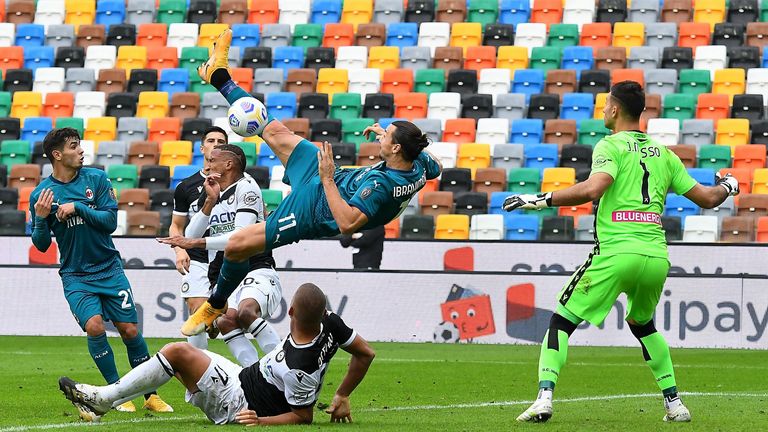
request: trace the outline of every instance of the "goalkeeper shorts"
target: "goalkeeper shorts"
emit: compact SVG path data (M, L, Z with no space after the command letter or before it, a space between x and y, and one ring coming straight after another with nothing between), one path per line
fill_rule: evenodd
M616 255L591 255L587 260L572 276L558 296L559 304L572 313L596 326L602 324L621 293L625 293L627 297L626 319L631 319L642 325L652 319L662 291L670 266L668 259L635 254L618 254Z

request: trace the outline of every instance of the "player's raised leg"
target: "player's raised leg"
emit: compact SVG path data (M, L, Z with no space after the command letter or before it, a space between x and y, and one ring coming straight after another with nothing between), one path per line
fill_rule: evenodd
M233 81L228 66L228 51L230 47L232 38L232 31L227 29L216 39L210 59L198 68L198 72L201 78L216 88L226 99L230 105L244 97L251 97L248 93ZM279 159L285 167L292 152L303 138L295 134L268 113L268 123L259 135L263 138Z
M103 415L109 411L113 405L130 400L140 395L154 391L176 375L190 392L197 392L197 383L209 366L211 359L202 351L195 348L187 342L167 344L159 353L134 368L124 376L114 383L106 386L96 386L78 383L66 377L60 378L59 385L66 398L70 400L79 410L83 419L89 421L96 421Z
M247 367L257 362L259 358L258 352L251 342L246 336L243 330L237 322L237 309L230 308L225 315L223 315L216 320L216 324L221 332L222 338L227 345L230 351L241 366Z

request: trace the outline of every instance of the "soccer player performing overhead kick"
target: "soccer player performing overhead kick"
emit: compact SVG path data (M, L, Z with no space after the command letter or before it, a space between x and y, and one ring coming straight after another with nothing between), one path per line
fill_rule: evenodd
M376 125L366 128L364 134L374 133L381 145L381 162L373 166L355 169L339 169L335 167L330 144L325 143L321 149L291 131L280 122L269 116L269 121L260 135L285 167L286 176L284 180L292 186L292 192L268 217L267 222L249 226L233 234L227 244L216 288L208 300L183 324L182 333L188 336L200 333L218 316L225 312L227 299L248 273L248 256L302 240L334 236L340 233L349 234L387 224L403 211L414 194L418 192L428 180L438 177L442 169L439 161L424 150L429 143L425 134L411 122L395 120L386 130ZM232 30L226 30L217 39L210 59L199 68L200 76L219 90L231 105L238 99L251 96L232 81L228 68L228 51L232 37ZM158 240L164 243L185 248L194 247L194 240L176 236Z
M612 87L604 109L605 126L615 133L600 141L594 149L591 174L587 180L565 189L544 194L509 196L504 203L504 210L539 209L551 206L572 206L598 200L595 222L595 246L585 263L577 270L559 294L557 306L542 344L539 363L539 392L536 401L518 417L518 421L545 422L553 415L552 394L567 357L568 339L583 320L597 326L603 322L621 292L627 296L626 320L632 333L640 342L644 358L651 370L663 396L666 413L664 421L691 421L690 413L679 398L669 348L663 336L656 330L653 318L670 266L661 218L668 189L683 195L701 207L712 208L721 204L728 196L739 194L738 180L728 174L711 187L700 185L688 174L682 162L673 152L638 130L640 117L645 107L645 95L640 85L632 81L623 81Z
M116 250L111 237L117 226L117 204L111 183L103 170L83 167L84 154L78 131L70 127L51 130L43 140L43 149L53 166L53 174L42 181L31 194L29 206L33 223L32 240L35 247L44 252L51 246L53 233L59 245L61 266L59 270L66 300L75 319L87 336L88 349L95 363L105 380L111 384L119 379L113 352L107 339L104 321L111 320L119 332L126 349L131 366L136 367L150 358L147 345L137 326L137 313L130 284L124 273L120 253ZM158 412L173 412L172 408L153 393L146 392L144 408ZM136 411L133 403L127 399L114 407L121 411Z

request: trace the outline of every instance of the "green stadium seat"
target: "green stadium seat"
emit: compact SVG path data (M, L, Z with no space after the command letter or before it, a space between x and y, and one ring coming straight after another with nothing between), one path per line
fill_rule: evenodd
M517 193L536 193L540 192L541 179L540 170L537 168L518 168L514 169L510 169L508 175L508 190Z
M362 134L365 128L374 124L374 120L370 118L348 118L342 120L342 141L355 144L359 148L360 144L370 141ZM334 96L335 101L336 96Z
M28 141L20 140L4 140L0 145L0 164L4 165L10 169L13 165L30 163L31 153L30 143Z
M323 27L319 24L297 24L294 30L292 40L292 45L296 47L301 47L305 48L305 52L307 47L317 47L321 46L323 37Z
M282 191L278 190L268 189L262 189L262 194L267 213L274 211L277 207L282 201L283 197Z
M360 118L362 110L361 96L357 93L338 93L334 95L330 108L329 118L342 120L349 119L356 119Z
M232 144L241 148L246 156L247 166L251 166L255 165L258 158L257 153L257 147L255 143L249 142L232 142Z
M468 11L467 22L479 22L484 29L487 24L495 24L497 21L499 10L499 2L496 0L470 0L468 6Z
M577 46L579 43L579 33L577 24L552 24L549 33L547 41L547 45L553 47L560 47Z
M160 0L156 19L158 23L170 24L175 23L182 23L186 22L187 6L187 0Z
M209 56L209 51L207 47L183 47L181 53L179 60L179 68L184 68L192 70L196 70L199 66L208 60Z
M704 145L699 148L698 163L698 168L706 168L718 171L721 169L731 167L731 150L730 146L718 145Z
M760 5L760 21L763 22L768 22L768 0L761 0Z
M0 117L8 117L11 107L11 92L0 92Z
M611 134L610 130L604 127L604 119L586 119L579 122L578 140L579 144L592 146L593 147L604 137Z
M120 191L124 189L134 188L138 188L138 171L137 166L125 164L115 164L108 167L107 174L111 182L113 187L119 196Z
M560 67L562 55L562 48L554 46L547 46L543 47L534 47L532 50L530 60L530 68L546 71L550 70L559 69Z
M84 132L84 119L80 118L66 117L57 117L55 127L60 128L69 127L77 130L80 134L82 136Z
M679 92L685 94L691 94L695 96L704 93L710 93L712 86L710 71L706 70L684 69L679 72Z
M663 103L663 118L669 118L676 119L680 121L687 119L691 119L695 117L696 109L696 96L692 94L673 93L665 95Z
M415 72L414 85L414 92L421 93L425 93L428 97L431 93L438 92L444 92L446 79L444 70L440 69L420 69Z
M207 83L201 79L196 69L192 68L188 69L189 73L189 91L197 93L201 95L204 93L214 92L218 91L213 86Z

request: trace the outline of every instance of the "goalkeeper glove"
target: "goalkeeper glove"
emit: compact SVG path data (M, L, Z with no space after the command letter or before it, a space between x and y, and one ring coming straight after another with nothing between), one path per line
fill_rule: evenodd
M716 184L723 187L727 192L729 196L733 196L738 195L739 191L739 185L738 180L729 173L721 177L719 173L716 173Z
M538 210L550 207L552 202L552 192L539 194L529 194L513 195L506 198L502 206L503 210L510 212L517 209Z

